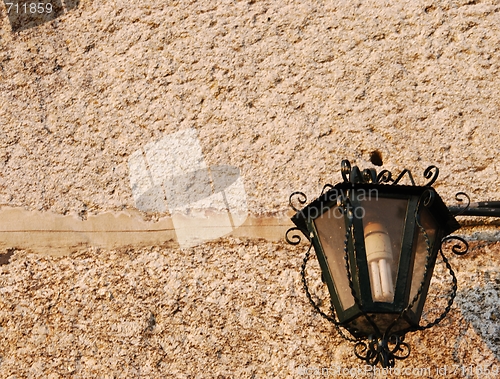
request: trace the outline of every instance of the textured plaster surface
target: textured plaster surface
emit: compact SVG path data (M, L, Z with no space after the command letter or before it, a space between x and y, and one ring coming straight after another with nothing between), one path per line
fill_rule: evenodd
M385 168L398 172L405 168L412 169L418 180L427 165L436 164L443 172L436 186L449 203L458 189L468 191L475 201L498 197L497 179L500 138L498 131L500 78L499 34L500 6L496 1L423 1L279 1L183 1L171 3L110 1L106 2L82 1L77 8L48 23L13 34L4 16L0 37L0 118L4 129L0 137L0 204L58 212L95 212L135 207L129 183L127 160L134 151L167 135L188 128L197 129L207 164L239 166L249 195L249 210L256 213L282 210L292 189L316 195L324 183L339 181L338 166L345 157L365 168L373 151L380 151Z
M56 19L15 33L0 3L0 201L4 209L18 208L33 215L50 214L38 222L42 231L48 219L66 216L82 222L127 211L136 215L137 224L162 220L167 211L137 213L130 180L129 161L132 155L179 131L195 129L206 166L238 166L245 189L248 209L254 217L286 211L289 193L300 189L312 200L326 183L340 181L339 162L345 158L365 169L379 163L396 174L410 168L418 184L425 183L422 173L429 164L437 165L442 172L435 186L446 203L453 203L456 191L468 191L473 201L500 199L498 184L500 140L498 122L500 115L500 6L497 1L211 1L138 2L65 1L67 12ZM47 377L297 378L299 366L312 370L323 367L364 368L352 354L352 346L338 337L332 325L313 313L302 292L299 271L304 245L294 248L275 242L245 238L225 239L184 250L163 244L115 249L88 248L85 239L79 253L64 257L41 256L24 249L6 250L0 276L0 378ZM499 264L498 225L492 222L489 231L477 227L471 237L479 240L469 256L451 259L459 278L459 292L449 317L430 332L416 333L406 339L413 347L411 357L397 366L432 370L429 378L438 376L435 370L447 367L447 377L484 377L463 367L499 369ZM438 266L432 305L446 306L446 271ZM310 274L312 291L325 301L326 296L313 263Z

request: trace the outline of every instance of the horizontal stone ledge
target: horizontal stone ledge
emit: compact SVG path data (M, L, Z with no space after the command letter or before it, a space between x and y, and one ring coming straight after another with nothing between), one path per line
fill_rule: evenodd
M238 226L234 226L228 213L206 212L193 216L185 215L165 216L156 221L146 221L141 213L134 211L108 212L89 216L84 220L75 214L63 215L50 212L32 211L21 208L0 207L0 249L4 250L13 248L24 249L44 255L66 255L92 247L111 249L127 247L140 248L146 246L190 247L222 237L262 239L268 241L284 240L285 231L292 226L289 214L268 216L249 215ZM182 234L183 241L179 241Z

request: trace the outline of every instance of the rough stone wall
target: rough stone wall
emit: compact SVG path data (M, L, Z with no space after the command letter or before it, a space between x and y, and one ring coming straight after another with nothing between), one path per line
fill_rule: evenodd
M256 1L96 2L65 2L66 13L51 21L13 33L5 8L0 5L0 205L33 211L86 215L135 209L129 178L128 160L133 152L176 131L196 129L207 164L238 166L245 183L249 211L256 216L285 211L290 191L301 190L313 198L325 183L339 181L338 165L345 157L364 168L379 163L396 173L407 167L412 170L418 183L425 182L420 173L431 163L442 169L436 187L448 204L458 190L466 190L474 200L500 199L498 187L500 59L500 6L497 1ZM338 338L331 326L312 313L300 289L298 274L302 250L262 241L230 239L188 249L155 246L149 249L99 250L90 248L75 256L59 258L41 257L18 249L1 271L1 377L259 377L298 377L295 367L357 366L349 345ZM498 246L479 242L479 251L459 263L460 293L449 318L433 332L408 337L415 347L405 367L498 367L498 353ZM139 217L150 220L164 215L142 213ZM478 377L465 372L452 377Z
M498 378L500 353L498 338L500 330L499 243L473 243L468 257L449 257L457 273L459 290L456 302L447 318L429 331L409 334L406 339L412 350L408 360L396 362L393 373L374 372L353 355L353 344L342 339L331 324L313 311L304 294L299 272L305 246L294 247L281 243L226 239L189 249L157 247L111 251L92 249L71 257L49 257L16 250L9 264L0 267L0 337L1 349L0 378L19 378L278 378L356 377L363 378ZM443 264L439 260L423 322L433 321L446 306L451 283ZM327 295L321 282L318 263L313 259L308 266L307 276L313 297L327 313Z

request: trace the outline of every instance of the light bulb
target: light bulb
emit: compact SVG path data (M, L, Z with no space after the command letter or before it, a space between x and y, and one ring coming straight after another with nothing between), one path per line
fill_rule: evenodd
M372 292L372 297L374 301L388 302L392 302L394 298L394 290L391 265L393 257L390 238L387 231L383 225L379 223L368 223L364 229L365 245L365 249L369 268L370 280Z

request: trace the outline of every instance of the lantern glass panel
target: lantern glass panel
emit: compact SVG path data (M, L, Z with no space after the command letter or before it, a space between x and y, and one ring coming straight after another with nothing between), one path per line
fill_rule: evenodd
M365 247L370 283L372 298L373 302L381 302L392 303L394 300L395 289L397 278L405 222L408 205L408 199L392 198L384 198L378 197L360 201L360 205L363 210L364 215L363 220L363 227Z
M416 295L424 278L425 267L428 255L432 254L434 244L436 236L436 222L429 211L424 207L420 213L420 225L424 228L427 235L429 246L429 251L425 236L421 229L417 225L415 232L417 236L417 241L415 247L415 256L409 301L412 301ZM415 313L420 301L416 301L412 309ZM431 259L430 255L428 259Z
M355 302L350 289L346 268L344 245L346 231L344 219L344 215L339 207L332 207L314 220L314 222L330 273L330 275L333 281L337 295L343 309L347 309L353 306Z

